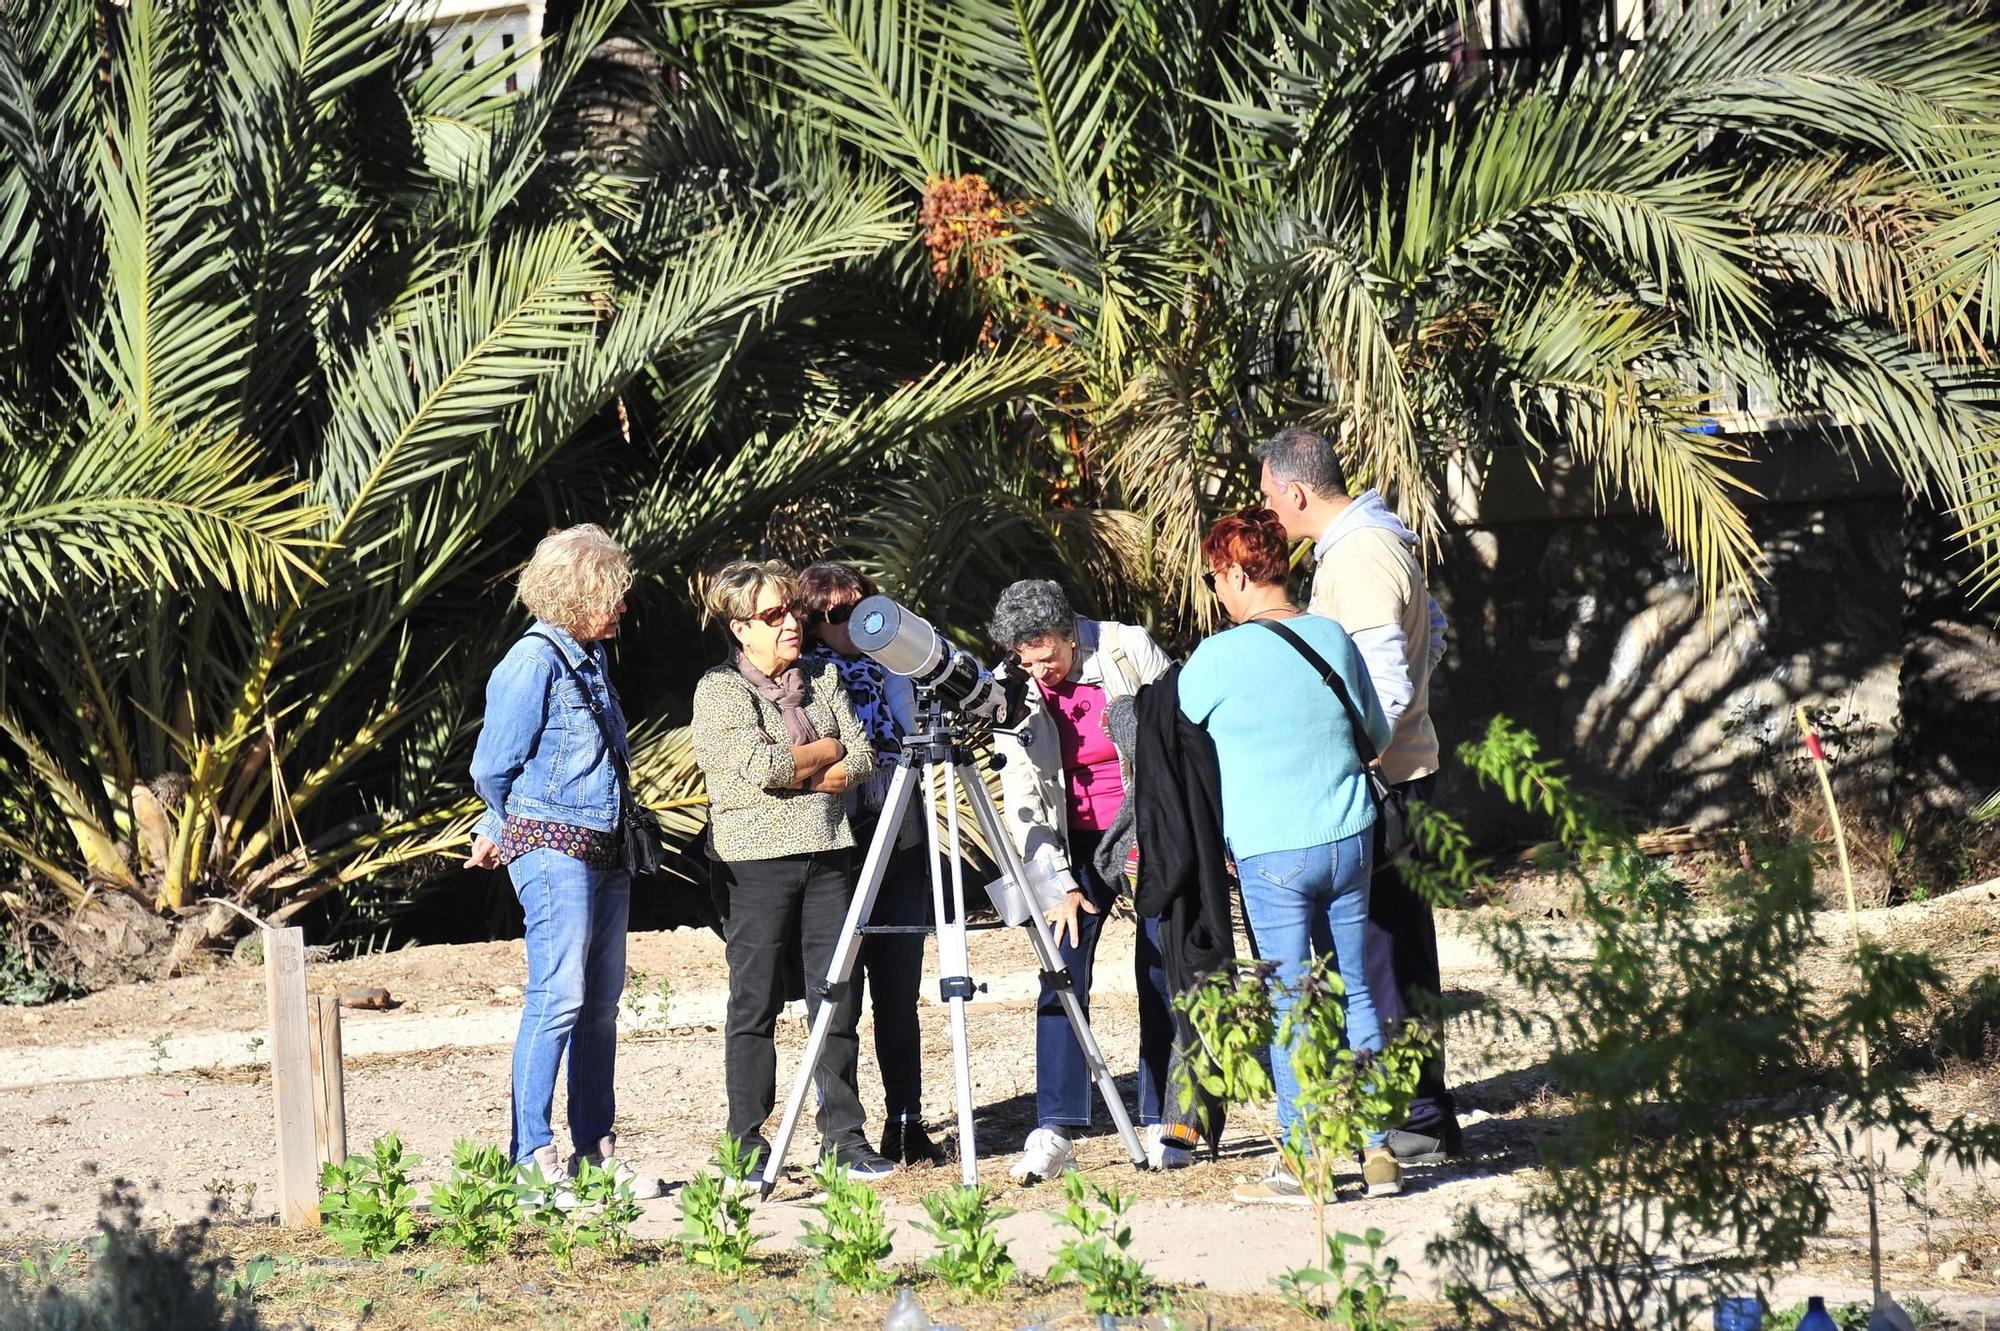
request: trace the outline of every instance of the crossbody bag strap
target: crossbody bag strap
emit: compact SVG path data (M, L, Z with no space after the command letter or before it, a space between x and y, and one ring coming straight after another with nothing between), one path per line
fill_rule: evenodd
M1341 676L1303 637L1283 624L1269 620L1255 620L1254 622L1278 634L1300 653L1339 699L1349 719L1357 752L1365 766L1373 766L1380 754L1367 734L1364 720L1352 699Z
M570 677L576 682L583 697L597 724L620 780L621 805L629 805L631 798L631 783L626 755L613 740L604 709L589 686L556 640L538 631L531 631L527 636L538 638L550 645Z

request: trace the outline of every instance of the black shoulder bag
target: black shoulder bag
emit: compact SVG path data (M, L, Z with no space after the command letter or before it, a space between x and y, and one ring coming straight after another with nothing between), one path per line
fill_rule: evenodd
M1377 763L1379 754L1366 732L1365 720L1351 697L1341 676L1302 636L1281 623L1268 620L1252 621L1278 634L1299 652L1338 698L1350 722L1355 748L1363 763L1363 773L1376 815L1376 867L1407 858L1411 850L1405 802L1381 777Z
M600 730L620 783L620 824L626 868L633 876L656 873L661 867L663 839L657 815L634 799L626 752L613 739L605 712L595 695L557 642L545 634L534 632L529 635L539 638L550 645L580 691Z

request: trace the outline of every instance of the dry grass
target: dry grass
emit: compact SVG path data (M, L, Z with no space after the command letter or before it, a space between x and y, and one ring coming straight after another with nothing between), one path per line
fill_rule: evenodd
M376 1331L424 1331L438 1327L513 1329L721 1327L737 1331L817 1331L829 1327L880 1326L895 1292L856 1295L831 1286L807 1270L805 1253L773 1250L740 1279L719 1277L685 1263L671 1245L640 1243L619 1257L583 1253L567 1274L517 1240L514 1251L476 1267L421 1248L378 1263L340 1257L332 1246L313 1234L277 1234L267 1228L224 1226L213 1232L217 1247L241 1267L258 1256L280 1254L278 1269L254 1293L260 1314L269 1326L304 1325L323 1331L365 1326ZM965 1302L925 1271L906 1266L898 1269L936 1323L978 1331L1006 1331L1032 1324L1054 1331L1096 1331L1097 1317L1084 1313L1079 1287L1021 1279L1000 1300ZM1154 1311L1189 1329L1253 1327L1263 1331L1298 1331L1323 1325L1273 1296L1226 1295L1189 1287L1160 1286ZM1444 1305L1409 1304L1412 1329L1455 1325Z

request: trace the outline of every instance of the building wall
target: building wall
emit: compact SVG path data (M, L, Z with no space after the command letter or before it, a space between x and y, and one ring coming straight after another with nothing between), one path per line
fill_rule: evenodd
M1451 533L1432 579L1453 623L1453 645L1434 691L1434 711L1447 749L1479 734L1497 713L1524 724L1594 787L1628 804L1640 826L1736 826L1772 809L1774 796L1805 778L1792 706L1801 702L1824 711L1843 797L1871 815L1907 825L1916 809L1957 809L2000 786L2000 649L1992 609L1970 606L1945 522L1927 511L1912 515L1886 478L1848 473L1769 489L1800 498L1755 507L1749 517L1768 566L1755 600L1706 612L1693 576L1649 520L1629 515L1595 517L1562 512L1561 496L1536 513L1504 497ZM1475 791L1451 761L1442 798L1484 838L1506 840L1520 829L1496 796Z

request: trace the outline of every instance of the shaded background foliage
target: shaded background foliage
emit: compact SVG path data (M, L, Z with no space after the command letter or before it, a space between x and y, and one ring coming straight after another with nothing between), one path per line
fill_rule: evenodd
M1782 421L1794 446L1874 462L1965 529L1981 587L1995 581L1992 246L2000 54L1988 22L1898 3L1655 7L1645 32L1620 32L1600 5L1531 6L1520 59L1479 60L1481 10L1433 0L755 1L600 0L551 6L549 42L488 61L378 20L380 0L59 0L1 7L0 355L0 838L9 910L98 957L198 946L255 914L359 930L440 885L473 813L463 773L487 668L519 624L505 577L547 527L600 517L632 547L642 576L620 661L647 793L682 836L699 829L701 796L676 719L706 658L687 595L704 568L743 552L850 557L972 643L997 587L1029 570L1060 577L1088 610L1137 620L1184 647L1214 624L1195 549L1207 519L1255 494L1246 447L1280 421L1323 425L1437 551L1454 510L1509 465L1647 515L1715 607L1757 594L1762 558L1744 507L1760 475L1740 426ZM535 61L528 89L496 92Z

